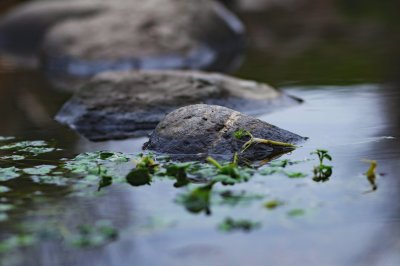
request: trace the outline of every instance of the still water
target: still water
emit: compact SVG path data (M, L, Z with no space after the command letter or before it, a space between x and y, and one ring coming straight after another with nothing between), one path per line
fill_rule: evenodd
M396 106L400 99L400 93L389 85L365 84L349 86L316 86L283 88L286 92L305 100L305 104L260 117L266 121L310 138L303 146L285 157L295 161L313 157L309 153L318 148L327 149L332 156L333 175L328 182L319 183L312 180L312 168L317 162L313 160L296 166L296 170L310 174L307 178L291 179L278 175L256 177L249 182L235 186L234 190L266 195L264 200L250 202L233 206L217 204L211 206L212 215L189 213L174 201L182 189L173 188L172 181L158 180L150 186L134 188L122 183L107 188L103 194L92 197L68 197L64 188L27 188L27 182L12 186L18 195L24 195L25 203L12 213L11 221L0 224L2 233L15 229L15 222L38 222L50 218L63 221L68 225L92 222L99 219L108 219L118 226L120 236L118 240L101 248L79 249L65 247L56 241L39 243L33 248L26 248L2 258L6 265L92 265L198 265L206 263L210 265L308 265L398 265L400 244L399 185L397 170L400 166L398 110ZM3 117L12 127L3 125L2 135L13 135L34 139L53 139L70 154L98 150L121 151L131 153L138 152L146 138L98 143L91 143L49 120L45 131L15 120L25 112L2 97ZM262 223L262 228L250 232L223 233L217 230L217 225L226 217L250 219ZM378 162L377 191L371 191L371 185L363 174L369 166L361 159L372 159ZM262 206L263 201L277 199L286 203L281 207L271 211ZM287 215L292 210L302 210L303 214L298 216ZM222 186L215 189L222 192L226 188ZM29 90L33 98L40 96ZM11 193L10 200L17 200ZM52 113L43 111L46 117ZM13 98L21 100L21 96Z
M369 75L376 65L364 63L371 59L361 50L355 53L353 40L346 40L351 49L342 49L340 53L318 42L320 55L305 53L283 59L278 55L272 56L256 45L263 23L268 19L255 16L243 16L255 45L249 47L248 59L236 75L272 83L289 94L304 99L304 104L261 116L262 120L309 138L304 144L293 152L280 158L303 162L289 167L289 170L307 174L302 178L289 178L280 174L257 176L248 182L229 187L218 185L214 188L209 215L190 213L176 201L186 188L174 188L172 180L155 180L150 186L132 187L125 184L114 184L95 194L97 186L86 186L84 195L76 194L70 186L39 185L23 178L1 183L12 189L0 196L1 203L15 204L15 208L7 213L8 219L0 222L0 239L22 231L25 226L32 228L73 228L81 224L93 225L97 220L109 220L118 230L118 239L99 247L79 248L67 246L63 240L43 237L35 245L0 254L0 265L205 265L349 265L400 266L400 184L398 173L400 166L400 93L396 81L387 82L385 78ZM15 136L23 140L47 140L63 150L43 158L52 161L63 157L70 158L81 152L105 150L137 154L147 138L102 142L90 142L69 129L56 123L52 118L70 94L52 89L45 74L39 71L17 69L9 61L1 60L0 65L0 136ZM319 160L311 152L317 149L326 149L332 157L333 174L327 182L314 182L312 170ZM217 226L227 217L250 220L259 223L259 227L249 232L221 232ZM235 203L222 203L220 195L227 190L261 196ZM370 165L362 159L377 160L377 190L372 190L372 186L364 174ZM272 200L280 201L284 204L274 209L265 208L264 203ZM397 69L385 64L393 73ZM11 165L2 163L2 167Z

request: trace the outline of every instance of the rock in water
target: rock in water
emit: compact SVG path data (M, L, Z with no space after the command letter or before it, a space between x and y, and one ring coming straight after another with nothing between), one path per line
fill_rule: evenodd
M133 71L129 72L111 72L100 74L87 83L65 104L56 117L59 122L67 124L91 140L97 140L114 139L145 135L155 128L158 123L163 119L166 114L180 107L191 104L202 103L222 105L249 114L261 114L290 105L296 104L300 101L283 94L265 84L229 77L225 75L191 71Z
M231 109L219 106L212 105L198 104L180 108L167 115L158 125L150 137L149 142L144 145L144 149L172 155L173 158L184 160L191 160L194 158L204 158L209 155L215 157L221 157L227 159L231 159L236 151L240 153L244 144L248 139L243 138L237 139L233 134L240 130L245 130L251 133L255 138L259 138L286 143L295 144L305 140L304 138L255 118L240 113ZM293 148L273 145L259 144L253 144L243 153L241 153L242 158L253 161L266 159L293 150Z
M221 4L213 0L115 0L111 1L101 0L91 0L47 1L43 0L21 5L0 20L0 49L4 52L20 57L33 56L40 51L45 67L54 74L80 76L89 76L107 70L150 69L207 69L228 71L238 66L244 46L244 30L240 21Z

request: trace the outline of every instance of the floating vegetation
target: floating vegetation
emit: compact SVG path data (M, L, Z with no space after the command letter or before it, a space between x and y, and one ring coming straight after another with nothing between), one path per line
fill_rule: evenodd
M8 168L0 168L0 182L2 182L10 180L20 176L20 170L18 168L14 167L10 167Z
M10 204L0 203L0 222L8 220L8 216L7 212L13 209L14 207L14 206Z
M297 146L290 143L276 141L254 137L250 132L244 129L239 129L238 131L234 132L234 137L237 139L242 139L248 137L249 139L248 141L243 144L241 151L242 153L246 151L247 149L253 145L258 144L262 144L276 146L289 148L293 149L297 148Z
M52 170L56 168L56 166L50 165L41 165L30 168L26 168L22 170L23 172L24 173L30 175L46 175L50 174Z
M115 241L118 237L118 230L108 221L99 221L92 225L85 224L77 227L77 232L67 236L67 241L71 246L81 248L85 248L102 246L110 242Z
M369 182L372 188L372 192L373 191L377 190L376 177L376 173L377 161L373 160L364 159L363 162L369 163L370 165L366 173L364 174Z
M277 200L273 200L266 202L264 205L265 208L272 210L284 205L285 203L281 201Z
M35 232L28 232L12 235L0 241L0 254L5 253L9 253L19 248L32 246L41 240L51 241L56 240L61 241L70 247L79 248L89 248L103 246L113 241L117 240L119 234L118 230L114 227L110 221L106 220L101 220L94 223L93 225L85 224L78 225L75 230L69 230L62 224L54 223L56 224L44 223L35 228Z
M211 199L211 194L213 186L216 183L210 183L210 184L198 187L194 189L180 195L178 197L175 202L182 204L186 209L188 211L192 213L199 213L203 212L208 215L212 214L211 213L210 205Z
M305 213L306 212L302 209L294 209L290 210L287 214L289 215L287 216L294 217L303 216Z
M220 200L219 204L232 206L232 207L240 205L245 206L253 202L254 201L262 200L265 196L260 194L255 194L249 193L244 191L236 192L229 190L225 190L227 191L220 192L219 195L221 198L221 202Z
M327 150L319 149L317 149L317 150L311 153L311 155L317 155L319 160L319 165L315 166L314 165L313 173L314 175L313 180L317 182L324 182L328 181L331 176L333 172L333 167L328 165L325 165L324 162L325 158L327 160L332 161L332 158L329 154Z
M252 165L243 165L238 162L238 153L231 162L221 162L209 156L205 162L174 162L165 156L148 153L144 154L130 154L106 151L90 152L79 154L73 158L61 158L54 161L42 160L41 155L51 151L55 152L59 150L44 141L25 141L19 142L11 138L3 141L0 138L0 182L4 182L0 188L0 193L9 194L18 193L18 188L13 187L14 179L34 182L36 186L44 185L68 188L64 191L73 197L86 197L104 194L97 192L115 184L128 184L134 187L148 186L159 180L170 182L178 191L175 197L175 201L190 213L210 215L212 211L216 212L224 208L236 208L247 207L272 210L282 207L283 215L291 217L301 216L305 214L304 209L291 209L290 200L281 201L273 198L265 202L270 192L263 188L260 193L249 192L250 181L254 178L263 183L271 178L302 179L308 175L295 166L308 161L293 161L289 159L274 160L260 167ZM52 239L61 240L71 246L80 248L101 246L117 239L118 231L109 223L98 222L91 224L80 225L74 230L69 230L59 223L55 222L45 228L23 231L19 234L4 239L0 243L0 250L7 252L12 249L30 245L42 240L43 234ZM226 218L223 222L218 225L218 229L224 232L242 231L248 232L261 227L261 223L245 219ZM325 165L325 160L333 160L326 150L318 150L313 153L319 157L319 165L313 168L315 181L327 181L332 174L332 166ZM236 137L241 139L247 137L243 150L260 141L245 131L234 132ZM10 211L20 205L12 205L5 202L0 204L0 222L8 220ZM371 185L375 184L375 164L374 168L371 160L371 166L366 174ZM292 148L295 146L285 144L268 141L269 145L278 145ZM33 195L37 195L40 201L42 191L35 191ZM26 151L36 149L40 149L30 153Z
M260 222L254 222L250 220L245 219L239 220L235 220L231 218L227 217L223 222L218 225L218 229L223 232L229 232L238 231L249 232L253 230L258 229L262 226Z
M7 187L5 186L0 186L0 193L5 193L9 191L11 190Z
M8 238L1 241L0 242L0 254L3 253L7 253L12 251L15 249L23 247L31 246L36 243L37 239L33 236L29 234L18 234L20 235L15 235L11 236Z

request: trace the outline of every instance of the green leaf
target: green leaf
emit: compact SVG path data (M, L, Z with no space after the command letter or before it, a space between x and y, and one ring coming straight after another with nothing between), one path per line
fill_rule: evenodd
M15 178L20 176L19 171L21 171L17 168L15 167L12 167L8 168L0 168L0 181L7 181Z
M191 165L191 163L184 163L182 164L172 164L167 166L166 169L166 175L172 177L176 179L176 182L174 183L174 187L178 187L177 188L185 186L189 184L190 182L187 175L187 171Z
M113 181L113 178L110 176L101 176L101 178L99 182L98 191L99 191L103 188L111 185Z
M179 196L177 200L178 203L183 204L188 211L194 213L198 213L203 212L206 214L210 214L211 212L210 207L211 193L213 185L214 184L211 184L199 187L198 187L193 190Z
M25 156L17 155L11 155L9 156L4 156L0 157L1 159L6 160L11 160L15 161L24 160L25 158Z
M264 205L265 208L270 209L270 210L275 209L280 206L284 205L284 202L277 200L273 200L266 202Z
M5 193L9 191L11 190L7 187L5 186L0 186L0 193Z
M32 175L48 175L53 169L57 168L56 166L52 165L41 165L31 168L26 168L22 170L25 174Z
M126 179L129 184L133 186L137 186L150 185L152 181L150 170L146 168L134 168L126 177Z
M16 138L14 137L8 137L0 136L0 142L3 142L13 140Z
M225 232L240 231L249 232L253 230L257 229L261 227L261 223L248 220L235 220L231 218L226 218L223 222L218 225L218 229L221 231Z
M284 172L287 177L292 178L302 178L307 177L307 174L302 172Z
M241 139L245 137L250 135L250 132L244 129L240 129L234 132L234 137L237 139Z
M302 209L292 209L294 210L290 210L288 213L288 216L294 217L303 216L305 213L306 212Z

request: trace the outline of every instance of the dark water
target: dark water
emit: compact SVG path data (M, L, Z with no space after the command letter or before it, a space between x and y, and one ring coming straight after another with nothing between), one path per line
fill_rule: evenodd
M119 228L119 240L99 248L80 249L67 247L60 241L43 241L33 247L19 249L1 257L0 265L237 265L369 265L390 266L400 265L400 182L398 176L400 165L400 94L395 74L397 70L395 40L390 36L383 41L374 35L365 34L372 43L357 42L344 33L333 46L329 45L329 38L314 32L308 41L305 34L289 34L293 47L283 47L286 42L278 38L285 26L269 17L242 14L249 28L251 43L247 60L236 75L273 83L288 93L306 100L304 104L263 116L261 119L309 138L304 145L285 157L295 161L314 157L309 154L317 148L327 149L332 156L333 175L328 182L314 182L311 177L315 160L296 165L293 169L307 173L307 178L290 179L281 175L257 176L249 182L237 185L232 189L236 191L244 190L265 195L265 199L232 206L217 204L211 206L211 215L192 214L173 201L184 189L174 189L171 181L157 181L150 186L134 188L120 183L109 187L100 195L89 197L71 196L65 187L38 187L23 181L13 184L13 192L1 201L24 201L10 215L10 220L0 223L0 236L17 231L19 223L38 224L54 219L71 226L82 223L90 224L99 219L109 219ZM64 151L60 154L67 157L85 151L108 150L132 153L139 152L146 138L92 143L66 128L57 124L52 118L69 95L53 89L40 71L18 70L3 59L0 70L0 136L16 136L22 139L54 140ZM226 217L250 219L261 223L262 227L251 232L224 233L217 230L217 225ZM362 159L372 159L378 162L377 191L371 191L371 185L363 174L369 167ZM275 210L268 210L261 205L266 201L276 199L286 203ZM374 17L358 23L354 35L363 36L358 29L375 23ZM393 23L389 19L383 22L385 31ZM294 54L275 53L282 47ZM269 42L255 40L263 36L276 42ZM266 25L276 21L272 30L265 30ZM300 215L288 215L292 210L301 210ZM299 30L310 32L306 22ZM215 191L224 191L227 187L217 186ZM268 47L263 47L263 43L273 43Z

